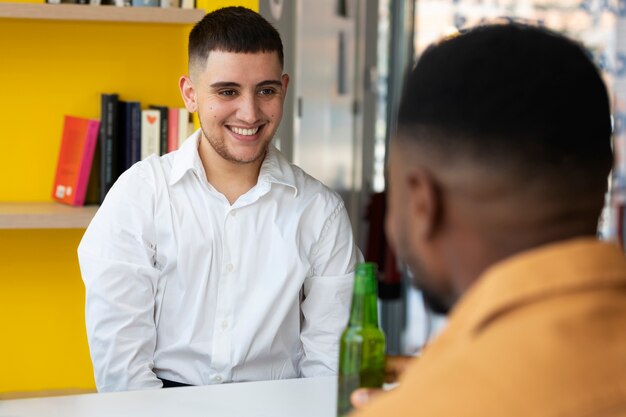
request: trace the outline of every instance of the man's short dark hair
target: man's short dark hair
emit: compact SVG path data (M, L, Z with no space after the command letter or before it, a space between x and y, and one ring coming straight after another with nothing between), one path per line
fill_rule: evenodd
M204 65L211 51L219 51L237 53L277 52L281 66L284 66L283 46L279 33L270 23L259 14L249 9L242 7L225 7L209 13L194 26L189 36L188 52L190 69L196 65Z
M433 45L424 52L408 79L399 111L398 128L400 137L446 158L463 158L493 170L493 175L513 176L517 180L545 181L544 191L562 201L578 196L591 196L595 198L606 190L607 177L612 165L610 108L608 94L598 70L582 46L560 35L543 28L513 23L477 27Z

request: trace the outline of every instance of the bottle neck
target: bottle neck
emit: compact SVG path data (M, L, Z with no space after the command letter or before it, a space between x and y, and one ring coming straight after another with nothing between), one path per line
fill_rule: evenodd
M376 279L373 275L357 274L355 279L349 325L355 327L378 327L377 294L377 284Z

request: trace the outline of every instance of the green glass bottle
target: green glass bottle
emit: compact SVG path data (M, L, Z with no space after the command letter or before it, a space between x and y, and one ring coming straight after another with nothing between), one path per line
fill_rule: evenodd
M356 266L350 317L348 325L341 335L338 380L337 416L342 417L349 413L352 408L350 401L350 396L353 391L360 387L378 388L383 386L385 359L385 336L378 326L377 297L377 268L375 263L361 263Z

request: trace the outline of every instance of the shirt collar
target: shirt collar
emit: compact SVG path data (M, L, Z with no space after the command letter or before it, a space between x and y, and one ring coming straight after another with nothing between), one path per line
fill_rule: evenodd
M261 167L259 175L258 184L267 183L274 183L283 185L292 188L294 192L294 197L297 197L298 190L292 165L291 165L277 148L272 143L268 147L268 151L265 159Z
M503 313L514 308L556 295L592 288L626 285L626 259L620 247L616 244L599 241L593 238L578 238L563 242L551 244L524 252L500 262L486 270L470 290L466 293L453 310L449 322L451 331L455 328L454 333L478 332Z
M274 145L270 144L268 147L268 151L261 167L258 180L258 184L268 184L274 183L288 186L294 190L294 198L298 191L292 166ZM205 178L206 176L198 151L199 143L201 136L201 130L199 129L184 141L174 157L172 169L169 184L173 185L179 181L188 171L193 171L200 178Z
M185 140L174 156L174 159L171 172L169 184L173 185L183 178L188 171L194 172L199 178L206 177L204 169L198 152L199 140L201 136L201 130L199 129Z

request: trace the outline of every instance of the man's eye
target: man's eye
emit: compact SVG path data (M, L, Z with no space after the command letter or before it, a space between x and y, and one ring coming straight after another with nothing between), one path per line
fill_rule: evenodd
M236 91L234 90L223 90L219 92L219 95L229 97L236 95Z
M267 96L275 94L277 92L273 89L269 88L264 88L266 89L261 89L259 92L259 94L263 96Z

